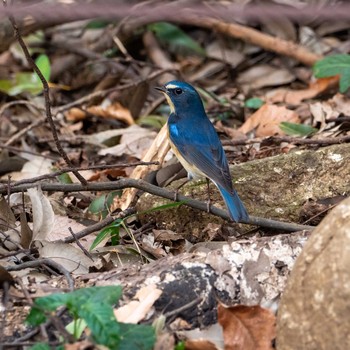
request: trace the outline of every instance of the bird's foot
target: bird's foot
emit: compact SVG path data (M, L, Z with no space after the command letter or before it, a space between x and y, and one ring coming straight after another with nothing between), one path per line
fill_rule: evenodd
M210 179L206 178L207 186L208 201L207 202L207 212L210 213L211 213L210 207L211 205L210 190L209 184L209 180Z
M174 201L176 202L178 201L178 197L179 191L186 183L190 181L191 180L187 179L175 189L174 196Z

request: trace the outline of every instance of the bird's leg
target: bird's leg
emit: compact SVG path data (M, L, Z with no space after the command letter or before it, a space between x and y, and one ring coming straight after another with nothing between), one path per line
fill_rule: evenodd
M192 179L188 178L190 177L186 178L186 180L175 189L174 200L176 203L178 200L178 194L180 189L187 183Z
M210 191L209 180L210 179L206 178L207 186L208 201L207 202L207 211L208 213L212 212L210 210L211 201L210 196Z

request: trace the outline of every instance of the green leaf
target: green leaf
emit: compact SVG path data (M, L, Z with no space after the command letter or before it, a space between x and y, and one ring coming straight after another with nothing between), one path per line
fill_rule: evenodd
M40 55L39 55L35 62L37 66L41 72L44 77L46 81L49 81L51 72L51 68L49 59L47 55L43 54L42 54ZM35 75L40 83L41 83L39 76L35 73Z
M74 336L74 338L78 340L81 336L87 326L86 322L83 319L79 318L75 320L74 320L71 322L65 327L68 332Z
M170 209L176 207L180 206L185 203L187 202L185 201L180 201L178 202L174 202L163 205L157 206L158 207L153 207L147 210L136 213L138 214L147 214L153 212ZM127 219L126 217L125 219Z
M85 25L85 29L99 29L107 27L111 22L110 21L102 20L97 20L99 19L88 22L86 26Z
M112 307L101 302L100 303L94 302L87 302L80 306L78 315L85 320L92 333L93 338L97 343L105 345L112 349L117 349L120 339L120 327L115 318Z
M115 197L120 195L120 191L114 191L107 194L108 195L104 194L100 196L95 198L90 204L88 210L92 213L101 215L103 219L108 213L108 210L113 202L113 201Z
M315 63L313 67L314 75L318 78L324 78L333 76L340 75L340 83L339 81L340 92L345 93L350 86L350 55L346 54L338 54L336 55L332 55L320 60Z
M118 350L135 350L133 349L142 350L152 350L156 340L155 331L152 326L121 323L119 323L120 329L120 341L119 345Z
M58 180L62 183L66 184L70 184L73 183L73 182L69 174L70 173L65 173L63 174L62 174L58 176Z
M42 310L34 306L33 306L30 312L26 318L26 323L32 326L37 326L45 322L47 318L45 312Z
M33 95L40 94L43 90L42 82L40 80L38 76L35 72L20 72L15 74L13 79L9 80L0 80L0 90L6 93L11 96L15 96L24 92L27 92ZM49 60L48 56L44 55L40 55L35 62L40 70L44 76L46 80L49 80L50 73L51 69Z
M174 350L185 350L185 343L184 341L180 341L180 342L176 344Z
M245 101L245 107L253 109L258 109L263 105L266 103L261 99L259 98L251 98Z
M117 219L114 223L108 226L101 231L96 237L89 250L91 251L97 247L107 236L113 236L119 238L119 236L120 226L122 221L121 219Z
M318 131L318 129L316 129L308 125L292 123L288 122L281 122L279 126L282 131L283 131L288 135L307 136L312 134Z
M161 129L166 122L166 118L162 117L164 116L152 115L147 115L149 116L144 116L138 119L137 124L138 124L142 126L148 126L153 127L157 129Z
M46 343L38 343L29 348L29 350L51 350L51 347Z
M172 24L165 22L159 22L152 24L148 25L148 29L154 32L157 38L162 42L169 45L170 50L174 52L184 49L184 51L188 51L194 53L204 56L206 51L195 41L183 31L178 27Z

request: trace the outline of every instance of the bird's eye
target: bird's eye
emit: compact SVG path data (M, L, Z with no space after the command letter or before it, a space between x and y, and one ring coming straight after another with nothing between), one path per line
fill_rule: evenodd
M174 91L175 94L178 95L182 94L183 90L180 88L176 88Z

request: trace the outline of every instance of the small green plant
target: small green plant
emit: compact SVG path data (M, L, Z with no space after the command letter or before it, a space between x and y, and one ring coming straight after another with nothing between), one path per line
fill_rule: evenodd
M164 210L176 207L181 205L185 202L175 202L156 207L150 209L139 213L130 215L124 218L120 218L116 219L113 223L104 228L96 237L90 248L90 252L97 247L103 240L109 236L111 240L112 245L117 245L119 242L119 237L120 227L123 227L127 232L128 230L126 223L128 219L137 215L141 214L145 214L156 211Z
M113 311L113 306L120 298L122 294L122 288L119 286L105 286L103 287L93 287L80 289L69 293L63 293L53 294L49 296L37 298L26 320L27 323L33 326L37 326L41 324L60 307L66 307L69 313L77 324L78 320L83 320L91 332L91 338L97 344L106 346L110 349L127 350L137 349L146 350L152 349L155 342L155 332L152 326L121 323L116 320ZM46 344L38 343L34 350L47 350ZM81 332L76 331L73 335Z
M177 52L182 51L192 53L203 56L205 55L205 50L194 40L178 27L172 24L165 22L158 22L153 24L148 25L148 30L153 31L160 42L168 46L170 51Z
M114 191L107 194L104 194L100 196L95 198L90 204L89 207L89 211L94 214L97 214L104 218L107 216L108 212L109 209L112 204L115 197L118 196L120 197L122 192L120 191Z
M341 93L345 93L350 86L350 55L346 54L339 54L335 55L332 55L318 61L313 65L313 70L315 77L320 78L325 78L334 76L339 75L340 77L339 85L339 89Z
M43 90L42 83L38 75L34 72L19 72L14 74L13 79L7 79L0 80L0 90L11 96L15 96L24 92L34 95L40 94ZM51 71L50 61L47 55L41 54L35 61L37 66L47 81L49 80Z
M279 126L281 130L285 132L287 135L294 136L307 136L315 133L319 130L308 125L294 123L286 122L281 122Z
M256 98L251 98L246 100L245 103L245 107L253 109L258 109L263 105L266 103L261 99L259 98L254 97Z

